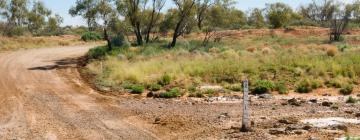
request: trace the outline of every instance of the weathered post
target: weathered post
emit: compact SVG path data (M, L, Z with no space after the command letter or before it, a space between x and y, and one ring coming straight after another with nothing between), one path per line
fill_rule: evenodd
M248 83L249 83L247 79L246 78L243 82L243 111L242 122L242 126L240 131L242 132L246 132L250 130L249 121L250 117L249 119L249 99L248 95L249 91Z

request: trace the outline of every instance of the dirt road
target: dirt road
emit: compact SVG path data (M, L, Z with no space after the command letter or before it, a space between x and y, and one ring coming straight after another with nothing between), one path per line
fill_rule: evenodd
M126 111L124 112L114 104L116 100L108 99L96 93L82 84L80 81L69 80L61 76L57 70L62 69L65 73L74 71L75 63L73 59L84 54L90 47L65 47L63 48L48 48L29 50L25 50L14 52L0 53L0 139L158 139L154 135L147 131L134 125L131 122L123 120L126 115ZM77 84L79 88L73 87L75 86L69 82Z

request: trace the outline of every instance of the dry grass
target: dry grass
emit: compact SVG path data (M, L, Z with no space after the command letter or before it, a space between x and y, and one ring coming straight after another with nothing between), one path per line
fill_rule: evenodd
M51 47L66 46L83 45L86 43L80 40L80 36L73 36L68 35L66 36L59 36L39 37L29 37L25 36L17 37L8 37L0 36L0 51L8 51L22 49L40 48L43 47Z

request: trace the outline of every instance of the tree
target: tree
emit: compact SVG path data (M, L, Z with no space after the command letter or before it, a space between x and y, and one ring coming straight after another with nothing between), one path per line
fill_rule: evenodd
M108 49L111 50L112 50L112 47L111 38L108 31L109 23L114 16L116 16L116 15L111 5L111 0L101 0L96 7L96 9L98 13L100 18L103 22L103 26L104 38L107 42Z
M304 17L313 21L323 26L327 26L328 22L329 23L333 16L336 9L335 2L334 0L314 0L306 7L302 6L300 9L300 14Z
M256 8L252 10L249 17L248 18L248 24L251 25L255 26L256 28L260 28L264 26L265 24L265 20L263 15L263 11L261 9L257 8Z
M34 35L38 35L43 31L41 31L46 23L46 17L48 17L51 13L51 11L45 7L45 6L42 2L38 1L36 3L35 1L31 11L30 12L29 11L27 16L28 18L28 30Z
M48 33L52 35L55 35L60 33L61 32L60 29L60 25L63 21L63 18L59 15L56 14L55 16L51 17L50 16L48 20L47 31L46 29L47 33Z
M348 4L344 6L342 5L334 6L337 7L335 11L332 16L330 30L331 30L330 35L330 41L339 41L341 40L341 36L346 28L354 11L354 6L349 4Z
M207 15L206 15L208 11L208 9L212 4L210 0L197 0L196 3L196 15L197 25L200 30L201 30L203 25L203 21L204 21Z
M87 24L90 31L94 31L96 26L97 25L96 20L97 11L96 11L98 0L77 0L76 2L76 6L72 7L69 11L69 14L73 16L81 16L85 19L87 20Z
M149 17L150 17L150 19L145 30L145 39L146 43L149 43L150 39L150 34L156 23L159 19L160 18L161 10L164 6L165 4L165 0L152 0L152 6L151 10L150 14L151 13Z
M177 40L177 38L183 34L185 32L190 20L192 14L195 8L195 1L197 0L173 0L176 6L178 11L177 18L178 18L174 31L172 39L172 42L167 46L170 48L171 48L175 47Z
M3 7L3 12L0 14L3 16L7 19L8 25L15 26L21 26L25 23L27 15L28 10L27 9L27 5L28 1L26 0L11 0L10 3L6 3L6 1L2 1L1 4L2 9Z
M142 15L148 1L146 0L117 0L117 9L119 13L127 18L133 28L133 31L136 37L137 43L138 45L142 45L143 44L142 29L142 18L144 18L144 16Z
M267 4L266 8L268 21L272 26L274 28L278 28L286 26L291 20L293 15L293 11L292 11L291 7L283 3L276 3L272 4Z

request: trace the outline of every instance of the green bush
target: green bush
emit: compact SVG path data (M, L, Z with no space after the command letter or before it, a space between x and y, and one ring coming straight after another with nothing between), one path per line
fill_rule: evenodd
M280 94L287 94L289 91L287 87L284 83L277 83L276 85L276 89L279 93Z
M164 93L162 93L158 96L161 98L173 98L180 97L181 96L180 89L178 88L172 88L172 89Z
M345 86L341 89L340 88L340 93L344 95L349 95L353 92L353 88L355 88L351 85L349 84Z
M84 41L97 41L102 39L101 35L95 32L84 32L86 33L82 34L81 39Z
M233 91L238 92L242 91L242 84L229 84L231 85L226 85L225 88L230 90Z
M25 35L23 34L27 31L26 28L18 26L14 26L16 27L7 27L5 31L5 35L12 37L15 36L20 36Z
M205 97L203 96L205 95L200 92L195 92L197 93L193 93L189 94L189 97L193 97L200 98Z
M149 90L154 91L159 91L161 89L161 85L157 84L153 84L149 86Z
M274 88L275 90L275 84L274 86L273 82L265 80L260 80L256 82L255 82L254 86L253 93L257 94L261 94L269 92L273 90Z
M302 80L301 82L296 85L296 91L300 93L308 93L312 91L313 90L311 82L307 79L306 80Z
M121 34L116 35L116 37L112 38L111 42L113 46L115 46L120 47L128 44L128 42L126 40L124 35L120 33Z
M131 93L136 94L140 94L144 92L144 86L140 85L132 85L131 88Z
M107 48L105 47L95 47L97 48L93 48L88 51L87 56L89 59L100 59L104 58L107 52Z
M171 77L167 74L165 74L159 79L158 84L159 84L163 86L169 85L171 81Z
M352 103L353 104L357 102L357 100L351 96L349 96L346 101L346 103Z

